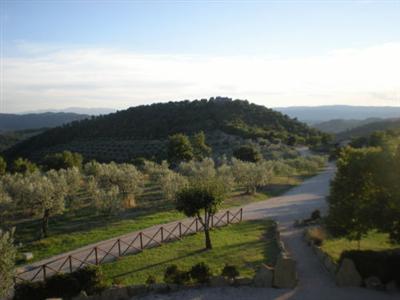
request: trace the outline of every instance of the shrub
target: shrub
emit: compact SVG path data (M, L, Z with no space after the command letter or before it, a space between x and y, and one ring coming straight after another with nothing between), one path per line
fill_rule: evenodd
M205 283L209 282L211 276L211 272L209 266L203 262L200 262L192 267L190 271L190 275L192 279L199 283Z
M98 293L105 288L105 278L99 266L88 266L74 272L71 274L80 284L81 290L83 290L89 295Z
M221 275L228 278L229 279L233 280L240 275L240 274L236 266L232 265L225 265L225 266L222 271Z
M15 285L15 287L14 300L39 300L46 299L46 291L45 282L23 282Z
M326 234L325 230L321 227L312 227L307 230L307 233L311 241L317 246L321 246L323 242L326 238Z
M80 282L75 278L74 278L73 274L58 274L53 276L46 280L45 286L46 290L46 297L72 297L78 295L81 290Z
M156 283L156 279L155 276L151 275L150 274L146 280L146 284L149 285L154 284Z
M190 280L190 273L179 270L178 266L176 265L172 265L166 268L164 275L164 279L165 283L172 284L177 284L182 285L186 283Z
M400 286L400 252L398 249L396 250L374 251L370 250L356 250L344 251L341 255L340 262L345 258L349 258L355 263L356 267L360 274L364 279L371 276L375 276L379 278L381 282L385 284L393 280Z
M311 219L313 221L320 219L321 219L321 214L319 210L317 209L318 210L314 210L311 214L310 220Z

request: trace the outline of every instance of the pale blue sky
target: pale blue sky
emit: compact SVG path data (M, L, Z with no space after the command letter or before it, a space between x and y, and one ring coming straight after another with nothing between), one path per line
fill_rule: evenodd
M222 95L244 98L269 106L330 104L337 103L353 104L400 105L399 93L400 85L391 77L398 62L395 54L400 44L400 1L66 1L1 1L3 79L2 110L11 111L78 106L104 106L121 108L149 102ZM385 73L386 78L374 86L375 78L368 78L360 81L343 80L341 74L349 61L355 64L350 71L353 77L359 77L356 68L362 75L367 71ZM232 76L231 72L246 73L246 78ZM329 81L343 81L333 87ZM306 70L309 62L311 71ZM326 75L326 82L320 79Z

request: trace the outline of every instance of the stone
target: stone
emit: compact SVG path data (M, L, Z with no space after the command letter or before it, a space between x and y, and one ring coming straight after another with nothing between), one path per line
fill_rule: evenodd
M381 281L378 277L374 276L370 276L364 280L365 287L369 289L371 289L382 290L384 286L383 285Z
M110 299L117 300L126 300L130 299L130 296L128 292L128 288L124 287L120 287L122 288L111 288L103 291L98 298L100 300L106 300Z
M23 259L25 261L29 261L33 259L34 257L33 253L29 252L24 252L26 253L22 253Z
M85 291L81 291L78 296L74 297L73 300L85 300L89 298Z
M128 286L127 289L129 296L137 296L146 294L148 291L148 289L146 285L131 285L133 286Z
M330 257L326 255L323 261L323 263L325 267L331 274L335 275L337 271L338 267L336 263L334 263Z
M292 258L280 255L278 258L274 270L273 285L278 288L294 288L297 284L297 280L296 261Z
M214 276L210 278L209 285L212 287L221 287L228 286L230 285L230 281L226 278L222 276Z
M336 284L339 286L361 286L362 282L362 278L358 271L357 271L356 267L354 263L351 259L345 258L340 265L336 274L335 277Z
M253 279L253 282L254 286L259 287L272 287L273 275L273 269L266 265L261 265L261 266L257 271Z
M150 290L155 292L158 293L165 293L170 291L168 284L164 283L154 283L156 284L151 284L148 286Z
M253 282L254 281L250 278L244 277L237 277L239 278L235 278L234 285L239 286L248 286L252 284Z
M386 291L390 293L395 293L400 291L400 287L395 283L397 282L393 280L389 282L385 285L385 287Z

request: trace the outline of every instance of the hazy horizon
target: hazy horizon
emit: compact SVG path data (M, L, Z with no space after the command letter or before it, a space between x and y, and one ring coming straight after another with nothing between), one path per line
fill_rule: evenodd
M400 106L400 83L398 76L400 65L400 1L320 2L301 1L297 2L172 2L97 2L85 1L39 2L9 1L1 1L1 91L0 112L13 113L41 110L61 110L69 107L122 109L143 104L214 97L219 95L242 99L269 107L337 105L370 106Z

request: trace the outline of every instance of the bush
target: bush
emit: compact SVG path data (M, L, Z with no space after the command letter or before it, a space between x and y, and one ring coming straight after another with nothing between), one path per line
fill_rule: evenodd
M375 276L379 278L381 282L385 284L393 280L400 286L400 250L395 250L376 251L366 250L356 250L344 251L341 255L340 262L345 258L351 259L355 264L357 269L362 277L365 279L371 276Z
M102 291L105 287L105 278L102 272L100 267L96 266L87 266L70 274L79 282L81 290L83 290L89 295L98 293Z
M326 234L325 230L321 227L312 227L307 230L307 233L310 240L317 246L321 246L326 238Z
M221 275L228 278L229 279L233 280L240 275L240 274L236 266L232 265L225 265L225 266L222 271Z
M179 270L178 266L176 265L172 265L166 268L164 275L164 279L165 283L172 284L177 284L182 285L186 283L190 280L190 273Z
M209 282L211 276L211 272L209 266L203 262L200 262L192 267L190 271L190 275L192 279L199 283L205 283Z
M23 282L15 285L15 287L14 300L40 300L45 299L47 298L46 291L45 282Z
M46 280L45 284L46 292L46 297L72 297L78 295L81 290L80 282L71 274L58 274L53 276Z
M320 219L321 219L321 214L319 210L317 209L318 210L314 210L311 214L310 220L314 221Z
M81 291L85 291L89 295L101 292L105 287L104 277L99 266L89 266L84 268L83 268L69 274L60 274L53 276L42 282L23 282L16 285L15 290L14 300L39 300L56 297L69 298L78 295Z
M146 280L146 284L149 285L154 284L156 283L156 279L155 276L151 275L150 274Z

